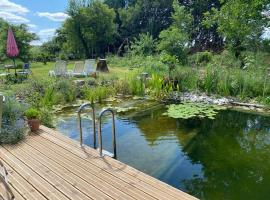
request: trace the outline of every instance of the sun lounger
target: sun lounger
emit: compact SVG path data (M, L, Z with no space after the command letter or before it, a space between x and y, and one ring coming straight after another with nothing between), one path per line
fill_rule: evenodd
M49 76L55 77L62 76L67 76L69 75L67 69L67 62L65 61L56 61L54 68L54 69L49 72Z

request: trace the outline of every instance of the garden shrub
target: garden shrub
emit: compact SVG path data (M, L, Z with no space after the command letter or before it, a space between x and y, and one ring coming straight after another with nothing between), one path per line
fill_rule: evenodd
M119 94L125 95L129 95L133 92L132 91L129 84L128 80L125 78L124 80L120 80L116 82L114 86L115 88L116 93Z
M185 67L178 69L175 74L175 79L178 80L178 85L179 83L180 90L185 92L186 91L197 90L198 88L199 79L199 75L198 71L191 68Z
M59 103L70 103L76 100L77 95L78 93L75 84L74 84L68 79L61 79L57 81L56 82L54 86L56 94L57 93L59 99L61 99L62 102L56 102ZM60 97L61 95L61 98L59 98Z
M40 117L41 123L45 126L50 127L48 128L52 128L54 127L53 120L53 114L49 109L45 108L41 108L40 111Z
M24 121L24 113L25 105L23 105L16 101L15 98L7 97L6 100L3 105L3 114L2 125L2 129L0 133L0 144L2 143L6 144L9 143L14 144L18 142L24 138L26 133L27 127Z
M213 58L213 54L210 52L206 51L204 52L200 52L194 55L196 55L196 62L197 64L201 64L205 63L206 64L210 62L210 60L211 62Z
M143 55L145 56L154 54L156 47L156 42L154 38L153 40L153 36L148 33L144 34L140 34L138 38L134 38L136 39L131 43L131 49L129 53L131 53L131 55Z

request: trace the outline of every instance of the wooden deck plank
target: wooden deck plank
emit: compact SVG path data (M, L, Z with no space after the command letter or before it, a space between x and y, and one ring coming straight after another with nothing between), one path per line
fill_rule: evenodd
M55 147L53 144L45 139L39 137L35 139L31 138L35 141L34 142L29 140L28 139L27 144L40 151L41 153L43 149L46 149L46 156L48 156L54 160L58 163L63 166L67 166L71 167L74 172L85 180L90 181L96 184L96 179L100 179L104 185L106 185L109 189L113 187L117 188L121 193L123 192L127 194L136 199L157 199L147 194L143 191L136 188L134 188L133 184L134 183L130 184L109 173L105 173L102 169L97 167L94 165L88 163L81 159L76 157L75 155L69 154L65 151ZM64 158L66 159L61 159L61 157Z
M81 149L77 150L73 148L70 149L70 146L55 138L52 138L44 133L40 135L47 137L48 137L54 142L58 143L58 145L64 147L62 148L67 148L70 150L69 152L79 157L83 158L82 161L86 160L90 164L94 163L103 170L112 174L123 180L127 181L132 184L136 188L141 189L146 193L158 199L162 197L162 199L171 200L173 196L156 187L127 174L123 173L122 169L116 168L109 163L108 162L104 162L103 158L98 158L98 156L94 157L93 158L91 153L84 154L86 153L81 151ZM182 199L184 198L179 198L179 194L178 197L173 197L178 199ZM91 156L93 159L90 160ZM86 149L85 147L84 152Z
M174 196L174 199L196 199L196 198L172 187L167 184L160 181L141 172L116 160L110 158L105 156L103 159L94 159L94 162L98 163L98 165L102 167L103 170L107 171L111 171L114 173L118 173L119 171L124 172L124 177L126 178L131 176L136 178L135 182L139 181L141 183L145 183L146 188L145 192L148 189L147 186L151 186L151 193L157 189L158 195L162 196L162 200L167 198L170 199ZM42 127L42 131L41 136L50 140L65 148L72 153L84 158L94 157L93 158L99 157L97 151L89 147L84 147L84 153L82 153L79 143L72 141L68 138L61 134L57 133L57 131L54 131L45 127ZM123 175L123 173L120 173L120 176Z
M32 149L28 149L28 152L32 152L30 156L27 152L27 148L24 148L29 145L23 145L23 148L19 147L16 147L16 149L11 149L14 154L14 155L22 157L26 159L27 160L27 164L31 164L31 166L39 168L44 168L51 171L55 174L56 174L64 181L70 184L71 185L67 185L67 186L69 190L73 190L73 187L79 190L74 193L78 194L76 193L82 193L86 195L88 200L89 199L96 199L100 200L109 199L114 199L112 198L81 179L73 174L72 173L56 163L54 163L50 162L47 158L43 156L41 157ZM77 197L75 196L68 196L72 199L77 199ZM82 199L86 199L85 195L84 197L83 195ZM43 150L46 151L46 149ZM40 161L37 160L40 159Z
M50 184L44 179L41 177L34 171L28 168L28 166L18 159L8 151L5 148L1 147L0 150L0 155L2 159L18 173L26 180L32 185L41 193L47 198L50 199L68 200L69 198L64 194L58 191L55 187Z
M1 197L0 199L4 198L5 199L10 199L11 197L9 193L7 195L6 188L4 187L5 186L0 183L0 197ZM13 200L25 200L21 194L19 193L18 192L15 188L12 187L12 185L10 185L10 189L12 190L13 194L15 197L15 199Z
M26 155L22 152L20 152L19 145L15 146L11 146L3 147L8 151L15 157L19 160L23 162L29 169L36 173L45 180L60 191L61 193L65 194L68 198L73 199L83 200L86 199L92 199L80 191L75 187L71 184L70 184L64 179L59 175L57 174L46 166L37 162L29 156Z
M28 143L18 148L18 153L30 157L29 153L30 151L34 159L28 158L35 162L39 162L46 166L56 173L60 175L64 179L78 189L92 198L97 199L107 199L109 198L123 200L135 199L127 194L115 188L108 184L98 177L86 172L87 171L82 171L77 170L77 167L82 164L76 165L72 165L72 163L66 163L64 157L55 157L49 156L49 152L52 146L48 146L47 148L44 146L41 147L40 151L32 147ZM64 165L57 164L59 160L64 160ZM46 155L41 153L41 150L46 151ZM29 140L25 142L32 143Z
M78 142L74 141L58 132L42 126L38 134L30 134L27 139L16 145L8 145L0 146L0 158L10 172L9 177L9 183L16 196L16 200L68 200L82 200L93 199L102 200L106 199L125 200L143 199L148 200L175 200L191 200L196 198L166 184L133 168L107 156L100 158L97 151L87 146L81 147Z
M41 194L28 182L22 177L10 166L3 160L1 159L7 169L8 173L8 181L11 187L14 194L17 199L21 199L22 196L22 199L35 199L46 200L46 198ZM19 196L18 194L19 192Z

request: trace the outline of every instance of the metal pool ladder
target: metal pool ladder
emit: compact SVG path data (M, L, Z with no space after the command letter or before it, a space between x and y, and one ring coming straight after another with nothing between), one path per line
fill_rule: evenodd
M96 150L96 131L95 114L95 107L93 103L84 103L86 104L82 104L79 108L77 112L78 114L78 122L80 137L80 143L81 147L83 144L83 138L82 127L81 114L83 110L87 107L90 107L92 110L92 119L93 133L93 137L94 147Z
M109 108L105 109L104 109L100 112L98 121L99 123L98 137L99 141L99 153L100 157L102 157L106 155L116 159L117 158L116 143L116 138L115 121L115 114L113 110ZM112 139L113 153L109 152L105 150L103 150L102 131L102 122L101 120L103 115L108 112L111 113L112 117Z
M117 158L116 143L116 138L115 119L115 114L113 110L109 108L105 109L104 109L100 112L98 121L99 125L98 133L99 151L100 158L106 155L116 159ZM102 116L107 112L111 113L112 117L112 139L113 153L103 150L102 128ZM83 146L83 138L82 125L81 114L83 110L87 107L93 108L92 109L92 119L93 133L94 149L97 149L96 142L96 126L95 111L95 107L93 103L85 103L80 106L77 112L78 114L78 124L80 136L80 145Z

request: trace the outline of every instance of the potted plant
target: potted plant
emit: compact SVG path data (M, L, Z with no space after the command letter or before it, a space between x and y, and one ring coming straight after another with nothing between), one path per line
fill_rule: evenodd
M29 108L31 109L26 110L25 115L28 121L28 123L29 127L32 132L37 132L35 131L39 130L40 124L40 118L39 120L40 114L38 110L34 108Z

